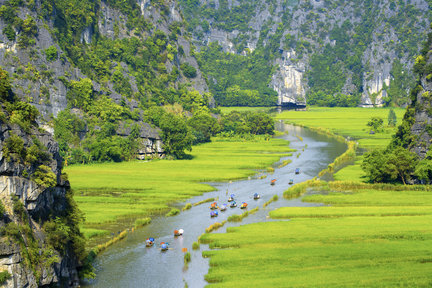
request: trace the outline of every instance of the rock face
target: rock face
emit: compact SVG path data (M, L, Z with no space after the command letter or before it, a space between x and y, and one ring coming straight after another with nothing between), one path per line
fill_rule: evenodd
M410 128L411 134L415 136L410 148L418 155L420 159L424 159L431 148L432 140L432 74L426 74L429 73L432 66L432 46L429 46L428 53L424 56L426 63L424 67L429 67L424 70L429 70L428 72L422 74L416 90L418 92L412 97L415 97L412 105L408 109L414 110L414 122ZM420 55L417 59L421 57Z
M37 287L46 286L77 287L79 283L77 268L78 260L69 243L64 251L57 251L48 244L46 232L43 227L46 222L61 216L69 205L66 195L70 189L69 183L61 178L61 159L58 152L58 145L47 132L40 132L36 127L26 132L18 125L5 122L0 120L0 197L1 205L5 208L5 212L0 219L0 226L2 230L0 245L0 271L7 271L11 277L1 287ZM43 155L45 164L54 177L54 185L50 188L36 183L32 177L41 165L35 164L29 164L22 160L16 153L4 152L8 142L13 135L23 140L23 149L27 151L37 142L46 147ZM17 235L11 236L14 227L19 227L21 232ZM37 256L29 256L30 251L37 247ZM17 207L22 206L24 210L18 213Z
M41 116L40 123L46 123L57 117L60 112L68 108L67 92L71 89L67 83L71 81L78 81L83 78L91 77L74 65L53 36L56 28L54 20L39 15L37 9L44 5L41 0L35 0L35 9L31 9L26 5L22 4L17 10L18 17L23 20L30 16L36 21L37 32L34 38L35 44L23 49L18 47L18 39L20 34L16 31L17 36L15 40L9 40L5 33L0 33L0 66L10 73L14 94L35 106L40 112ZM137 36L127 26L128 17L117 9L113 8L105 1L96 1L95 21L78 34L80 43L82 43L86 49L100 37L106 37L110 39L129 39ZM192 79L187 78L180 73L175 81L175 85L166 89L177 88L181 85L186 85L202 93L208 92L208 87L195 59L187 34L184 30L176 40L176 48L183 51L177 54L172 60L166 60L165 64L168 74L175 68L180 71L181 64L187 63L197 70L197 75ZM169 11L162 16L159 5L146 0L138 0L136 9L140 9L142 16L153 28L139 37L147 37L159 30L169 35L171 32L169 27L177 22L181 24L183 20L175 1L165 1ZM127 105L132 112L139 109L140 101L148 96L145 91L138 89L135 76L130 70L125 62L113 63L111 69L117 66L122 67L124 76L130 84L132 92L140 97L126 97L115 91L114 84L111 79L107 79L100 83L93 81L94 95L106 94L117 104ZM151 132L153 138L143 138L143 148L140 153L144 151L153 154L163 154L159 135L154 137L156 130ZM46 59L45 50L53 46L57 51L57 56L52 59ZM4 31L8 24L0 16L0 31ZM8 1L0 1L1 5ZM213 98L210 104L214 106Z
M393 76L391 70L395 59L399 59L407 73L414 79L411 69L414 55L419 51L420 45L429 24L430 8L426 0L404 1L327 1L319 0L287 1L277 0L272 2L251 0L246 3L242 1L223 1L201 0L199 5L203 12L199 17L204 17L209 24L209 28L205 29L198 25L194 29L194 39L197 46L204 46L211 42L218 42L226 52L244 54L246 48L252 51L260 45L266 45L277 32L279 25L283 24L283 34L280 40L279 55L274 62L279 67L275 72L269 86L279 93L279 103L303 103L306 94L312 88L307 75L311 68L311 60L316 55L323 55L338 49L344 50L343 55L335 60L346 63L339 68L346 76L345 82L337 93L352 94L361 94L361 106L383 106ZM219 20L221 13L216 17L211 16L223 10L225 14L241 12L231 18L242 16L247 25L233 21L231 26ZM345 62L357 48L361 50L350 62ZM338 30L342 27L347 38L339 37ZM360 41L356 41L361 33L368 36ZM183 7L187 7L189 1L178 0L183 3ZM370 12L370 16L364 17L366 11ZM353 81L354 76L361 79ZM348 48L343 46L349 42Z

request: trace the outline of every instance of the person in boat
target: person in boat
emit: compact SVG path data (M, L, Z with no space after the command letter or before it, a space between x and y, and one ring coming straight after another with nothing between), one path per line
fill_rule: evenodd
M259 199L260 197L261 196L257 193L254 194L254 199Z
M221 208L220 209L221 211L225 211L227 208L227 204L222 204Z
M179 230L174 230L174 236L180 236L181 234L180 235Z
M271 181L271 185L275 185L276 179L272 179Z
M248 204L246 202L242 202L241 207L239 207L243 209L246 208Z
M164 251L168 250L168 243L162 242L161 245L161 250Z
M211 211L210 216L213 217L217 217L218 215L218 211Z
M237 205L235 201L232 201L230 205L230 207L236 207Z
M300 168L296 168L295 173L295 174L299 174L300 172Z
M210 209L216 209L217 207L217 203L215 202L214 201L211 205Z
M228 200L228 202L234 201L234 196L236 195L232 194L231 194Z
M150 239L146 239L146 246L149 247L153 245L153 243L154 242L150 241Z
M290 179L289 184L293 184L293 179Z

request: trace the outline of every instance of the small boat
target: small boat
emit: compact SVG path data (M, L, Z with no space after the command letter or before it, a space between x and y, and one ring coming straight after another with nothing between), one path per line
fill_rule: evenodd
M300 168L296 168L295 170L295 174L300 174Z
M220 208L221 211L225 211L227 208L227 204L222 204L222 206Z
M231 208L233 208L237 206L236 202L234 201L232 201L230 205Z
M255 200L259 199L260 197L261 196L257 193L255 193L253 197Z
M248 204L246 202L242 202L241 206L239 207L242 209L248 208L247 207Z
M213 210L219 208L217 206L217 202L213 202L210 207L210 209L212 209Z
M276 179L272 179L270 184L273 185L275 185Z
M228 199L228 202L234 201L234 196L236 195L232 194L231 194Z
M154 244L154 238L150 238L146 239L146 247L152 247Z
M291 184L289 185L293 184L293 179L290 179L288 184Z
M168 243L162 242L161 243L161 249L160 247L161 251L166 251L170 248L169 247Z
M215 211L211 211L210 214L211 217L217 217L218 215L218 211L217 210Z

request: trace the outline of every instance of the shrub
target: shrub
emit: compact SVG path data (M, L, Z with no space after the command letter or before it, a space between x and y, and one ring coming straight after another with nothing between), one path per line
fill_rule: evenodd
M71 231L70 227L65 224L61 218L57 217L53 220L47 221L43 226L46 233L48 242L52 247L61 252L63 252L66 250L66 246L69 240L70 235Z
M151 218L149 217L145 217L147 218L136 219L134 225L135 228L138 228L146 225L150 223L151 223Z
M56 186L57 182L56 176L51 170L51 168L45 165L40 165L36 170L32 176L32 180L37 184L41 186L48 187L52 187Z
M197 242L193 242L192 247L193 250L198 250L200 248L200 244Z
M45 49L46 60L50 62L55 61L58 57L58 52L56 47L54 46L50 46L49 48Z
M4 283L7 280L11 278L11 273L10 275L8 271L3 271L1 272L0 273L0 285Z
M176 208L172 208L171 211L170 211L164 216L169 217L174 216L180 213L180 210Z
M188 78L195 78L197 75L197 71L194 67L187 63L183 63L180 67L182 72L183 72L184 76Z
M191 256L190 252L186 252L184 255L184 263L186 264L191 261Z

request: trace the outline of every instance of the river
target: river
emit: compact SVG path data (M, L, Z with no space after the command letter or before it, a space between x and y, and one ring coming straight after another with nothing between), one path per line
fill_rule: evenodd
M130 234L125 240L114 245L97 258L95 263L97 278L84 285L84 287L131 287L184 287L185 283L190 287L203 287L208 283L203 279L209 268L208 260L201 256L203 250L208 250L208 245L201 245L200 250L191 250L192 243L204 232L207 227L216 222L221 222L233 214L240 214L244 211L237 208L229 208L224 212L219 211L219 216L215 218L210 218L210 203L205 203L183 212L174 217L157 217L148 225ZM315 206L320 204L305 203L298 199L287 200L282 197L283 192L289 187L288 181L293 178L294 184L313 178L338 156L346 150L346 145L324 135L318 134L308 129L277 122L275 129L289 133L280 137L290 141L290 147L297 150L293 155L282 159L291 159L292 163L282 168L278 168L265 179L259 179L252 177L248 180L237 181L230 183L209 183L218 190L190 199L184 203L179 203L177 207L182 207L187 203L194 203L212 197L219 197L218 204L228 203L226 193L234 193L238 204L244 201L248 203L248 210L259 206L259 211L245 218L239 223L227 222L224 227L212 233L218 233L225 232L228 227L266 221L275 221L267 218L268 212L276 208L290 206L296 207L309 206ZM165 252L159 251L158 246L145 248L145 239L149 237L154 237L157 245L161 242L168 242L171 249ZM182 248L187 248L191 253L192 259L187 268L184 268ZM267 208L262 208L264 203L276 194L279 196L279 200L270 204ZM182 228L185 232L183 236L173 238L173 230ZM253 193L260 193L261 199L253 200ZM270 185L270 179L277 179L275 186ZM295 175L294 171L299 166L301 174Z

